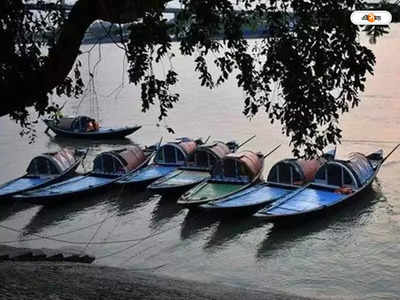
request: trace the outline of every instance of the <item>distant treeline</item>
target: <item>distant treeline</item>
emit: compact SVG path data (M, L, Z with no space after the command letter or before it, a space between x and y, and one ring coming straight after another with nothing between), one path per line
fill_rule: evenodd
M101 42L103 43L114 42L118 42L122 40L127 41L129 37L129 25L121 25L111 24L106 22L98 21L91 26L85 35L83 42L84 44ZM243 36L246 38L257 38L265 36L273 33L273 29L262 22L260 22L257 24L247 25L242 27ZM215 38L223 38L223 29L221 29L221 33L216 34ZM170 35L172 40L177 40L173 30L171 30Z
M84 38L83 43L95 43L100 42L104 43L113 42L127 41L129 36L129 25L119 25L98 21L90 27ZM246 38L259 38L274 34L274 30L262 20L261 19L258 23L254 21L252 25L247 25L242 27L243 36ZM386 10L392 13L392 23L400 23L400 5L395 3L391 3L384 1L370 7L376 10ZM221 29L221 34L217 34L214 38L223 38L223 34ZM291 22L295 27L295 17L291 15ZM171 36L172 40L176 40L176 38L172 31Z

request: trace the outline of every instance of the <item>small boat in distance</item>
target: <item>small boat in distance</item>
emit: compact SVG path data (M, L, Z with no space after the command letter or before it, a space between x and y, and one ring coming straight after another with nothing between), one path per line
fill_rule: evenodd
M116 182L118 184L133 184L143 186L145 186L154 181L174 171L180 167L186 165L191 158L198 145L204 144L201 140L194 140L187 138L180 138L175 141L167 143L160 147L155 155L154 160L151 164L137 172L124 177Z
M65 149L60 151L42 154L32 159L27 169L26 174L18 178L8 182L0 186L0 200L9 199L16 194L47 186L73 176L77 168L86 155L86 153L82 151L73 151Z
M135 145L123 149L105 152L97 155L93 162L93 170L85 174L77 176L67 180L48 186L44 188L16 195L13 197L36 204L47 205L51 205L56 204L65 199L80 195L96 192L107 187L122 177L135 172L146 166L155 152L157 146L141 149L139 146Z
M278 162L271 168L266 181L247 188L242 191L216 201L211 201L200 206L200 208L209 211L215 211L227 213L251 214L270 203L279 199L293 192L312 181L317 171L327 160L324 158L309 160L285 159Z
M255 214L256 217L265 219L266 221L289 224L293 224L296 221L316 215L331 209L352 199L372 184L383 162L400 146L398 144L384 159L383 155L383 151L379 150L371 154L367 155L359 153L350 153L347 159L343 160L335 159L327 162L320 167L312 183L276 201L269 207L263 208Z
M182 192L200 183L210 177L210 173L218 161L228 154L235 152L238 147L239 147L236 142L231 142L225 143L217 141L213 143L198 146L194 152L193 155L186 165L182 166L165 176L158 179L148 186L148 189L152 192L163 195L169 193L173 193Z
M261 180L265 156L260 153L255 153L251 151L244 151L242 152L229 154L219 161L213 170L210 178L191 189L180 197L177 203L188 208L194 208L211 201L215 201L227 197L231 196L253 185ZM268 155L277 149L279 146L271 152Z
M93 139L120 139L125 137L133 133L141 128L141 126L137 126L120 128L112 128L100 127L98 123L92 118L85 116L80 116L76 117L64 117L57 120L55 118L54 120L46 119L44 121L47 126L46 132L50 129L56 134L60 136L76 138Z

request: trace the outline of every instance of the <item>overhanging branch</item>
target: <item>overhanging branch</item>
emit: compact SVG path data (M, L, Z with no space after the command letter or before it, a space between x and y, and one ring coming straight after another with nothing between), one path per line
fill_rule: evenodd
M48 59L42 70L33 71L33 74L26 76L24 80L30 80L35 90L29 91L30 95L26 97L26 90L24 93L16 91L8 94L16 95L15 99L4 99L0 105L0 116L4 116L22 108L34 105L39 101L45 97L39 97L48 93L63 82L72 69L75 61L78 56L81 43L86 31L93 22L97 20L101 20L113 23L125 24L136 21L144 16L146 12L163 10L164 6L167 1L161 0L78 0L71 10L67 20L61 29L60 34L55 46L49 50Z

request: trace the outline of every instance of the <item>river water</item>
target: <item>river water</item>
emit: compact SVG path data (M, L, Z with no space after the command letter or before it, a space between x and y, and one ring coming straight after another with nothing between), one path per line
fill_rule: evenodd
M382 168L371 190L348 205L326 217L289 229L279 229L270 224L257 222L252 218L219 218L215 216L192 214L177 206L175 197L163 198L130 188L114 189L92 197L82 198L51 208L18 203L0 207L0 224L17 229L18 233L0 228L0 242L19 247L76 248L97 256L95 264L138 269L174 277L260 289L279 290L304 296L373 299L396 298L400 297L400 192L400 152L398 150ZM121 51L113 45L103 45L94 49L82 60L89 60L91 70L96 76L83 102L69 101L65 109L66 113L98 114L102 124L111 126L143 124L143 128L127 140L104 143L92 143L49 137L44 134L44 124L37 125L38 136L34 144L18 135L19 127L6 118L0 119L1 132L0 139L1 168L0 181L4 182L22 174L31 158L39 153L64 147L89 147L89 154L80 171L90 170L93 157L102 151L120 148L130 143L153 144L163 136L165 140L181 136L199 137L242 141L255 133L258 137L247 145L247 149L266 152L277 144L282 144L281 148L266 160L266 173L274 162L290 156L288 141L277 125L271 126L262 113L250 121L241 114L243 94L235 85L233 80L213 91L200 87L190 58L177 56L173 66L181 76L177 90L182 98L165 122L156 127L157 108L146 114L140 113L140 92L136 87L126 85L125 65ZM361 105L340 119L344 137L338 148L339 157L351 151L370 152L380 147L387 153L400 139L400 84L400 26L393 26L390 35L370 46L378 57L375 76L369 78ZM172 126L177 135L168 134L164 126ZM169 64L165 62L157 71L162 72ZM52 238L42 240L38 235ZM101 59L94 70L99 54ZM65 100L55 99L62 104ZM88 71L83 76L89 78Z

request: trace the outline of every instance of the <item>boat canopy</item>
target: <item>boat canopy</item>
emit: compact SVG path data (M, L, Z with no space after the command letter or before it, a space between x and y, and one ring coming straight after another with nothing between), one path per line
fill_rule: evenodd
M58 127L65 130L70 130L72 129L72 125L75 119L75 117L64 117L60 119L59 119L57 124L57 128Z
M76 162L75 157L73 152L69 150L64 149L58 152L49 153L45 153L36 157L32 159L27 169L27 173L30 175L54 175L61 174L72 166Z
M232 153L227 155L218 163L216 167L213 171L212 177L215 179L226 178L237 178L241 181L251 181L260 175L262 171L263 167L263 163L264 159L262 153L256 153L249 151L245 151L238 153Z
M94 119L87 116L79 116L75 117L64 117L58 120L57 127L61 129L77 131L84 132L96 129L94 127L97 123Z
M351 153L346 160L336 160L330 161L323 165L318 171L315 177L315 182L317 183L341 187L351 187L355 188L363 186L371 177L374 173L374 169L369 161L366 156L360 153Z
M184 165L192 156L197 147L197 142L190 140L185 140L183 141L175 142L171 142L161 146L156 155L154 160L157 164L176 165Z
M197 148L194 153L193 158L193 165L196 167L209 169L209 170L213 169L217 162L218 161L231 152L228 146L221 142L217 142L207 145L202 145Z
M275 164L271 169L268 175L268 181L278 183L294 185L301 185L307 182L313 181L316 173L321 166L325 161L324 159L305 160L289 159L284 159Z
M138 168L147 159L140 146L134 145L124 149L113 151L104 152L96 156L94 162L93 171L97 173L106 174L125 174L129 172Z

